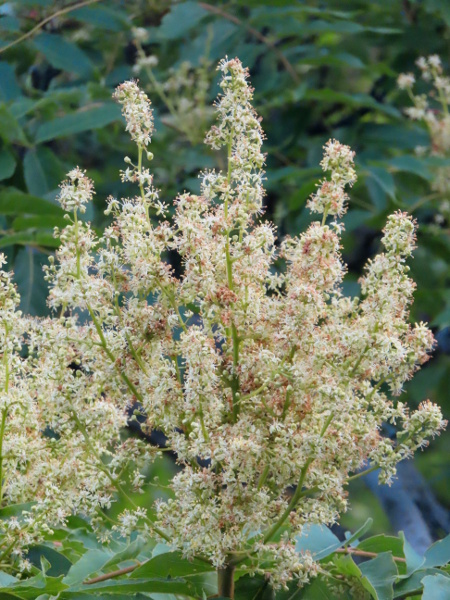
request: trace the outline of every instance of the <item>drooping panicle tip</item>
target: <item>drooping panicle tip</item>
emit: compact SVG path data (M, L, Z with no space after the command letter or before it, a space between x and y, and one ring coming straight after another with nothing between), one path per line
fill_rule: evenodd
M382 239L382 242L388 252L404 257L410 256L415 247L417 221L405 212L399 210L388 217L387 223L383 231L384 235Z
M127 124L126 129L130 134L132 139L141 147L146 147L151 142L151 138L154 128L153 112L151 108L151 102L146 94L139 88L137 80L129 80L119 85L114 92L113 97L118 103L122 105L122 112Z
M324 147L324 155L320 164L323 170L331 172L330 178L322 181L316 193L308 200L307 205L309 209L313 212L326 215L336 215L340 217L346 212L346 204L348 197L345 191L345 186L352 186L357 179L354 167L354 159L355 153L349 146L342 144L334 139L328 141Z

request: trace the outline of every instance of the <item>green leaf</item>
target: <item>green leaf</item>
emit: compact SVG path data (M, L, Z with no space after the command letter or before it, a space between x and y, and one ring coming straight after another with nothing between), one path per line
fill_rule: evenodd
M0 61L0 100L7 102L17 99L21 96L21 91L16 79L14 69L11 64L6 62Z
M11 517L11 516L18 517L24 512L30 511L32 507L35 503L33 502L27 502L29 503L11 504L0 509L0 519L5 519Z
M267 580L260 576L256 576L244 575L243 577L239 578L235 584L235 600L273 600L273 592Z
M48 597L37 598L36 600L91 600L94 598L97 600L122 600L126 599L139 600L149 600L149 598L153 600L178 600L179 596L177 597L172 594L163 594L151 595L140 593L134 593L125 596L122 594L118 596L109 593L101 594L94 591L94 594L86 592L82 591L74 593L70 591L65 592L61 592L60 596L56 599Z
M394 598L401 598L411 596L420 592L422 588L422 581L425 576L438 574L441 572L436 569L428 569L424 570L420 569L411 574L408 578L402 580L395 585L394 594Z
M375 600L393 600L393 585L398 576L397 568L390 552L383 552L373 559L358 565L363 576L362 583L365 588L370 592Z
M136 558L143 550L145 548L150 546L146 540L143 537L139 536L132 542L121 551L115 554L103 565L103 569L107 569L113 566L115 566L124 561Z
M113 555L111 551L104 549L91 549L86 552L79 561L76 562L71 568L63 580L65 584L72 586L80 583L102 570L102 569L111 559Z
M13 175L16 167L16 161L12 153L6 149L2 149L0 152L0 180L7 179Z
M200 314L200 309L196 304L192 303L188 303L187 305L186 303L186 308L195 314Z
M138 578L169 577L173 578L180 577L187 577L201 573L211 572L215 570L211 564L195 559L190 561L182 557L181 552L167 552L156 556L144 563L137 569L131 573L130 578Z
M196 2L190 1L175 5L172 5L170 12L165 15L158 30L158 35L165 39L172 40L185 37L189 31L201 21L206 15L210 14Z
M44 247L57 248L59 245L59 241L54 238L52 232L32 231L30 232L22 232L10 234L4 234L0 236L0 248L16 245L26 245Z
M424 6L426 11L430 13L436 12L440 14L445 21L448 27L450 24L450 8L447 0L428 0Z
M9 16L5 16L2 14L0 14L0 29L11 32L20 32L20 22L17 17Z
M408 155L400 156L394 158L389 161L389 165L398 171L408 172L419 176L424 179L429 180L433 177L426 165L425 166L424 161L414 156Z
M25 97L21 97L13 102L9 107L12 115L17 119L19 119L27 114L43 103L43 100L34 100L30 98Z
M382 188L385 193L395 201L395 184L394 179L391 173L385 169L378 167L367 167L367 174Z
M76 597L79 592L95 595L99 592L118 594L133 594L137 592L158 593L166 593L192 595L196 592L184 579L170 579L156 578L154 579L132 579L110 580L89 585L85 585L82 587L72 588L64 595L72 594Z
M41 145L40 147L31 149L26 152L23 163L25 180L29 193L38 196L44 196L56 188L64 176L64 171L59 161L51 150Z
M397 109L389 105L378 102L371 96L367 94L350 94L342 92L339 92L329 88L323 88L319 89L309 89L304 96L308 99L325 102L342 103L343 105L351 107L365 107L385 113L398 119L401 115Z
M51 34L43 32L33 40L33 44L46 58L53 67L66 71L70 73L74 73L82 77L87 77L91 75L93 70L93 66L86 54L75 44L56 34Z
M37 567L40 567L42 558L46 559L50 565L46 572L47 575L52 576L56 576L65 575L72 565L72 563L60 552L50 547L40 544L42 545L37 545L30 548L27 554L28 560Z
M305 27L306 31L317 32L326 32L330 31L339 33L356 34L365 31L365 27L356 22L352 21L329 21L318 19L310 20Z
M67 225L67 221L61 216L48 215L44 216L24 216L18 217L13 221L12 226L15 231L38 230L43 230L47 233L55 227L63 228ZM56 247L59 245L59 241L55 239L52 246Z
M22 128L20 126L16 119L6 105L0 105L0 137L4 139L6 142L17 143L28 147L29 143Z
M422 600L448 600L450 597L450 578L442 574L438 574L434 575L429 575L423 578L422 582L424 587Z
M333 591L332 587L328 587L323 579L317 578L310 583L299 588L296 581L289 585L289 591L276 592L275 600L352 600L348 594L342 590L337 591Z
M75 10L71 12L71 17L89 24L101 29L113 31L120 31L129 27L129 16L124 12L119 10L117 6L113 8L102 6L88 6Z
M42 124L38 129L36 135L36 142L38 143L86 131L103 127L108 124L121 118L120 109L115 103L107 103L91 108L85 108L75 112Z
M425 562L423 566L424 568L431 567L443 566L450 562L450 534L442 540L438 541L428 548L425 554Z
M369 517L361 527L355 532L347 537L345 543L347 545L351 545L366 533L370 530L373 524L373 519Z
M43 274L42 265L47 262L47 257L43 254L30 247L19 249L14 262L15 280L21 297L20 308L26 314L42 316L46 313L46 302L48 294L48 286Z
M420 567L422 566L425 561L424 557L419 555L410 545L406 539L404 533L399 531L399 537L402 542L403 546L403 554L406 560L406 570L407 574L411 574Z
M59 206L41 198L28 194L14 188L8 188L0 192L0 214L7 215L22 215L26 214L39 216L46 215L63 216L64 212Z
M366 539L359 543L357 547L361 550L377 553L388 552L392 552L394 556L403 557L403 543L401 539L393 536L388 536L381 534Z
M3 594L6 593L12 594L25 600L36 600L40 595L45 594L56 595L67 588L62 582L62 577L55 578L53 577L46 577L40 573L39 575L14 583L8 585L0 588L1 598L3 598Z
M4 587L17 583L19 580L17 578L10 575L4 572L0 571L0 587Z
M317 66L322 65L339 66L344 64L354 68L364 68L365 66L361 59L353 55L346 52L337 52L329 52L312 57L306 57L298 61L298 64L304 64Z
M303 551L310 551L315 560L320 560L333 553L333 551L342 546L342 542L332 533L330 529L325 526L314 524L305 527L301 535L296 537L296 551L300 553Z

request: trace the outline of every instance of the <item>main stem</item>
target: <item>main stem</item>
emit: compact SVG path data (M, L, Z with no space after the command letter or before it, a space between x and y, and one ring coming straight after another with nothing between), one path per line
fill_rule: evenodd
M233 348L233 374L231 382L231 386L233 407L233 422L237 422L240 406L238 397L239 387L239 378L237 374L237 369L239 361L239 352L240 338L234 321L232 319L231 326L231 333ZM232 139L228 142L227 159L228 164L227 181L227 194L224 201L224 214L226 225L228 225L227 221L228 215L228 196L231 184L232 176L232 167L231 163L232 153ZM226 230L226 267L228 286L230 290L234 289L232 269L232 261L230 251L230 229Z
M234 600L234 579L235 565L225 565L225 566L217 570L218 580L218 597L228 598Z

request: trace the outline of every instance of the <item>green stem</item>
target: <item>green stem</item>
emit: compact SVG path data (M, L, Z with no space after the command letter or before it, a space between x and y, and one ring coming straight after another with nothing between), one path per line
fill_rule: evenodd
M365 355L369 349L369 344L366 344L366 345L363 351L359 357L352 370L350 373L350 378L354 376Z
M439 86L439 89L436 85L437 91L438 89L439 100L442 106L444 112L447 117L449 113L448 108L448 106L443 91ZM435 67L432 71L434 79L435 80L439 75Z
M239 350L240 340L235 323L232 320L231 327L231 333L233 349L233 375L231 380L231 384L233 408L233 422L237 422L240 408L240 401L238 395L240 385L237 373L237 369L239 361ZM231 182L232 172L231 162L232 152L232 140L228 141L227 159L228 163L227 178L227 189L224 202L224 217L226 222L228 218L228 199ZM234 289L232 269L232 261L230 251L230 230L227 226L226 235L226 267L228 286L230 290Z
M189 330L188 329L182 317L180 312L179 307L175 299L174 294L169 291L165 287L160 284L159 285L162 293L166 296L169 301L170 304L176 313L180 324L180 325L185 333Z
M1 508L3 497L3 462L4 458L3 451L3 442L6 424L7 412L6 407L2 412L2 416L0 430L0 506Z
M104 350L110 360L115 366L116 358L107 346L106 338L105 337L101 325L96 317L94 312L89 303L86 303L86 306L99 336L101 341L101 346ZM118 371L121 378L135 397L142 402L143 398L135 386L128 377L123 371Z
M325 207L321 224L322 228L325 225L328 214L329 208L330 208L330 204L329 204Z
M375 465L371 467L354 475L347 478L347 482L349 482L355 480L368 474L375 471L375 470L379 469L379 465Z
M257 489L258 491L261 490L264 484L267 479L269 472L269 465L266 465L260 477L257 485Z
M72 417L85 440L87 447L98 463L98 467L107 477L124 499L135 509L140 508L125 491L118 480L110 472L103 462L101 457L90 441L90 437L85 427L79 418L75 410L72 408ZM154 524L148 517L142 517L145 521L153 530L156 533L162 538L169 542L171 541L169 536L163 531L156 526Z
M303 485L309 468L315 457L309 457L301 471L300 479L296 490L288 506L280 518L269 531L264 538L264 543L270 541L283 525L288 518L290 514L296 507L300 499L304 496L308 494L310 490L302 490ZM322 438L329 426L335 414L331 413L326 420L321 430L320 437Z
M177 124L175 128L179 129L187 138L191 144L195 144L195 140L191 135L190 131L184 124L171 100L164 90L163 87L156 78L151 68L144 63L144 69L150 82L162 101L166 106L169 112ZM137 39L135 42L141 59L145 59L146 55L140 42Z
M296 508L297 504L301 497L306 494L302 491L302 487L307 474L308 469L312 462L313 462L314 458L309 458L302 469L300 479L296 491L293 496L288 506L280 518L272 527L269 531L264 538L264 543L268 543L284 524L293 510Z
M14 547L16 543L16 539L14 539L14 540L6 549L0 556L0 562L10 554ZM23 530L22 531L23 533Z
M80 280L81 276L81 254L79 248L78 242L79 238L79 227L78 223L77 210L75 209L73 214L74 214L75 235L76 253L76 268L77 266L76 275L77 279Z
M3 451L3 442L6 424L7 414L7 409L6 407L2 410L2 414L0 430L0 505L1 507L3 496L3 462L4 458ZM5 377L4 389L5 395L8 395L9 390L10 370L7 348L7 344L5 343L5 347L3 353L3 363L4 367ZM10 330L5 320L4 322L5 334L5 342L6 342Z
M114 309L123 330L125 329L122 313L120 309L118 298L118 291L117 282L114 269L112 269L112 276L114 284L115 291L114 302ZM131 355L132 355L138 365L145 375L147 375L146 367L137 352L128 333L125 333L125 337L127 341Z
M203 410L201 407L201 410L199 412L199 417L201 425L202 433L205 441L208 442L209 442L209 436L205 426L204 419Z
M141 145L138 145L138 167L139 185L141 196L145 204L145 196L143 184L141 180L142 164L142 158L143 150Z

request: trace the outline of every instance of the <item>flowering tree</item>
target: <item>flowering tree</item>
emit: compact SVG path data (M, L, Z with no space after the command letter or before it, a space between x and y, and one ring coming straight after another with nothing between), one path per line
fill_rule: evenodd
M94 193L92 183L78 167L61 186L60 204L67 213L68 226L55 233L61 244L45 273L51 286L49 302L55 316L41 320L24 319L17 311L17 297L8 274L2 274L3 356L1 378L3 497L7 502L36 500L32 510L8 520L2 558L19 557L30 542L27 531L40 532L78 510L90 516L103 539L110 535L107 510L116 497L127 497L131 505L111 528L126 536L135 531L161 539L190 559L197 558L217 568L219 596L234 598L234 570L267 574L274 589L295 578L301 586L319 570L310 554L296 552L295 538L307 524L333 524L347 507L347 482L369 470L380 469L380 481L390 482L398 462L408 457L445 426L439 407L426 401L413 413L403 403L390 399L400 394L404 382L427 360L434 340L426 324L408 324L408 310L414 289L405 262L415 246L415 222L401 211L389 216L382 241L385 250L368 263L361 279L362 298L344 296L340 287L346 271L340 253L341 217L346 209L346 188L356 180L351 149L334 140L327 143L321 165L328 174L309 201L309 210L321 216L300 237L277 243L273 225L257 220L262 211L264 170L263 131L253 107L247 72L237 58L220 62L222 94L216 104L218 119L205 138L210 147L227 151L227 172L202 172L201 196L184 193L175 200L172 222L144 161L153 157L148 148L154 127L149 100L133 80L120 85L115 93L137 148L137 162L127 157L122 179L138 185L138 196L120 201L110 197L107 211L114 219L101 238L80 217ZM142 467L162 450L121 434L130 413L146 415L146 427L163 431L183 468L172 480L172 498L147 508L135 506L126 491L143 487ZM31 415L29 434L38 451L25 454L17 432ZM182 257L183 275L177 277L165 256L174 250ZM399 425L395 442L379 433L384 421ZM20 358L21 337L26 331L27 359ZM34 471L41 480L38 489L27 481Z

